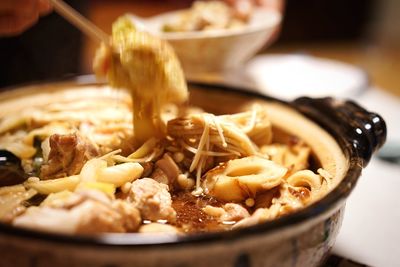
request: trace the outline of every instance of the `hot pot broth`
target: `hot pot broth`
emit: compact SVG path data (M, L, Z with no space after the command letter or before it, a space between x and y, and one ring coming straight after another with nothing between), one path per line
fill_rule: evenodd
M192 89L190 102L185 79L178 60L168 43L137 29L127 16L120 18L113 24L112 43L100 46L94 65L97 74L107 76L111 86L126 90L118 90L103 86L84 86L80 88L38 87L37 92L13 93L4 94L0 116L0 144L3 172L0 190L0 220L18 227L70 234L90 234L110 232L169 233L177 234L237 229L276 219L311 204L325 195L344 173L343 156L335 141L319 127L284 105L231 94ZM321 162L320 166L311 166L312 151Z
M113 232L153 232L186 233L226 230L248 226L274 219L302 208L316 201L328 192L337 182L336 176L340 176L339 164L329 165L332 160L326 160L314 151L321 163L312 159L310 145L292 132L288 132L265 122L268 117L254 121L261 110L268 110L273 104L258 101L254 107L254 99L238 96L230 97L223 92L225 104L219 106L220 92L206 92L192 88L190 102L197 108L170 106L163 112L167 135L162 139L151 139L143 147L135 147L132 126L131 104L125 92L111 90L106 87L85 87L78 89L56 90L51 93L42 93L3 101L1 105L7 108L2 111L0 147L4 151L11 151L21 162L12 166L25 172L24 183L0 187L1 208L1 221L20 227L71 234ZM192 148L198 149L201 137L204 133L205 124L193 135L185 140L182 134L193 130L188 123L176 135L171 127L194 114L197 119L203 117L205 111L214 113L222 128L229 118L229 123L236 124L234 118L249 118L240 124L255 129L261 125L265 128L251 139L248 134L239 135L248 140L255 151L255 155L239 155L235 152L227 153L217 132L213 141L200 157L204 157L202 169L189 170L196 154ZM267 144L255 144L255 140L268 140ZM321 184L317 187L309 177L314 178ZM215 122L211 121L209 127L216 130ZM228 129L222 134L226 139ZM230 174L225 171L232 167ZM33 103L31 108L25 103ZM339 147L334 147L330 155ZM228 179L236 180L233 184ZM224 194L225 189L231 193ZM263 135L273 135L267 138Z

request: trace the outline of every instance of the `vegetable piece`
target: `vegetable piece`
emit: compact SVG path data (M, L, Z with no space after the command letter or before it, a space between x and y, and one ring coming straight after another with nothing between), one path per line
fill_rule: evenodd
M119 187L128 182L132 182L141 176L143 172L143 167L138 163L131 162L123 163L118 165L107 167L107 163L105 160L96 158L89 161L84 165L80 174L82 181L89 182L97 182L108 183L112 184L116 187Z
M93 159L92 159L85 163L85 164L82 169L80 174L82 181L89 181L93 182L97 181L97 178L99 173L102 169L107 168L107 162L104 160L97 158Z
M114 185L110 183L98 182L83 182L78 185L77 190L84 189L94 189L98 191L100 191L106 194L112 199L114 198L115 191L116 189Z
M117 188L128 182L131 182L139 178L143 172L143 167L138 163L123 163L121 164L101 169L98 174L97 181L101 182L114 184Z
M39 193L48 195L48 194L60 192L64 190L66 190L73 191L79 183L80 179L79 175L72 175L74 176L70 176L62 178L46 180L33 179L31 178L27 180L28 181L23 184L28 188L32 188L39 192Z

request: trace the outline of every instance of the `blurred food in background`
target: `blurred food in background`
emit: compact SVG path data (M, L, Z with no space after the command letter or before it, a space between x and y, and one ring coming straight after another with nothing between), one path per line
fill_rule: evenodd
M234 8L230 6L222 1L195 1L189 9L183 12L175 22L164 24L162 30L166 32L174 32L197 31L209 31L221 29L234 29L243 27L247 22L251 15L249 12L248 16L240 16L240 14L235 12Z
M256 55L267 43L272 43L275 37L282 18L280 11L257 6L253 7L247 21L239 26L233 26L230 20L237 10L221 1L210 1L208 2L194 2L196 8L181 9L171 12L166 12L150 17L141 17L133 14L129 16L134 22L137 27L149 32L169 42L174 49L181 63L187 79L192 80L212 82L225 82L222 74L242 67L245 62ZM163 31L166 25L173 25L177 31ZM227 12L221 13L220 8ZM180 25L185 27L179 29Z
M395 25L399 25L400 2L395 0L356 0L350 1L342 0L334 1L286 0L283 23L279 37L273 45L262 52L267 54L280 53L301 53L341 61L355 65L367 71L373 83L395 94L400 95L398 84L400 84L400 76L396 74L400 68L400 28ZM94 22L110 33L110 24L114 19L123 13L129 12L142 17L148 17L175 10L189 8L194 1L186 0L157 0L147 1L139 0L135 1L121 0L110 1L104 0L90 1L90 7L87 14ZM82 71L86 73L91 73L91 60L97 45L86 39L83 50ZM272 6L282 4L283 1L267 0L265 4Z

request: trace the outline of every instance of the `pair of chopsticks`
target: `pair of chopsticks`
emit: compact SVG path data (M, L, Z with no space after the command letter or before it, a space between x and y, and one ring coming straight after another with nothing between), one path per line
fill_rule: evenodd
M55 11L87 35L98 41L102 42L106 44L110 44L110 39L108 35L74 9L70 6L61 0L49 0L53 6Z

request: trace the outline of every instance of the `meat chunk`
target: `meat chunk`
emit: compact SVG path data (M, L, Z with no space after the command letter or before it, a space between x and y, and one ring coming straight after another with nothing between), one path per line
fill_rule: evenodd
M133 205L122 200L112 200L102 193L94 190L77 192L67 196L59 195L66 201L57 201L57 197L53 196L51 201L46 201L39 207L31 207L22 215L18 217L13 221L13 226L22 227L45 231L70 234L79 233L89 234L107 232L129 232L136 231L139 227L141 223L140 213Z
M56 178L78 174L81 170L84 164L90 159L98 155L98 151L96 147L77 134L70 134L62 135L56 134L52 135L49 140L50 150L47 163L42 166L40 175L42 179Z
M73 209L73 214L80 214L80 221L78 224L76 232L79 233L94 233L92 234L103 232L131 232L136 230L141 223L139 211L131 205L121 200L116 200L108 205L94 201L85 201L77 207Z
M159 168L157 166L153 172L152 171L151 178L160 183L167 185L168 187L172 189L172 186L170 187L170 184L168 176Z
M134 204L134 205L140 212L143 219L153 221L166 220L173 223L176 219L176 213L172 206L172 201L170 193L168 191L168 186L164 184L158 182L150 178L143 178L133 182L129 193L127 199Z
M240 221L233 226L233 228L241 228L251 226L268 220L270 216L269 213L268 209L260 208L259 208L249 217L246 218Z
M281 207L279 204L274 204L269 208L259 208L249 217L245 218L241 220L233 226L234 230L236 228L241 228L250 226L258 224L272 219L277 217L279 213L279 211Z
M242 206L238 204L232 203L227 203L221 208L208 205L207 206L203 208L203 211L209 215L215 217L217 217L220 222L237 222L241 220L250 216L249 212Z
M225 221L239 221L250 216L249 212L242 206L238 204L232 203L228 203L224 205L225 214L222 216L222 220Z

